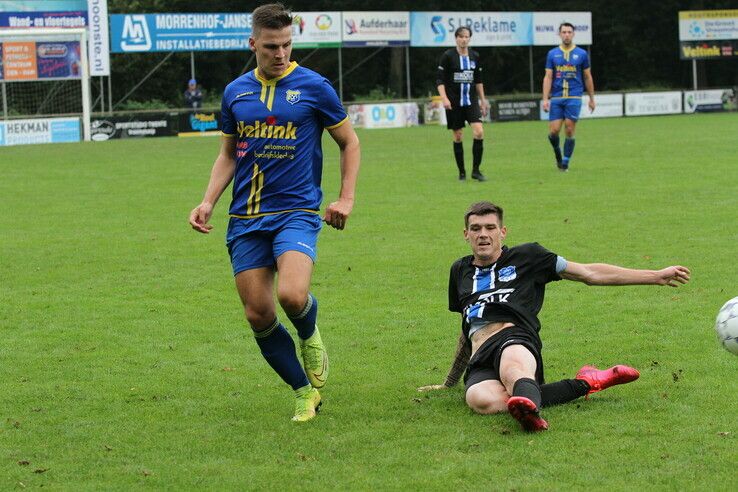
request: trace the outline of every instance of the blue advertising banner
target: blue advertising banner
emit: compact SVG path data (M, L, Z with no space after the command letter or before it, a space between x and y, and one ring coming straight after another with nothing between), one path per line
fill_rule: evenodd
M86 26L88 15L86 10L82 11L58 12L0 12L0 28L77 28Z
M58 143L77 142L81 141L80 125L79 120L75 119L57 119L51 121L51 143Z
M0 28L29 28L33 27L50 28L71 28L87 26L88 12L87 0L0 0Z
M182 13L180 14L116 14L110 16L111 40L111 53L118 53L173 51L201 51L244 50L248 49L248 38L251 33L251 13Z
M37 73L38 79L67 78L81 78L80 57L80 42L38 42L36 45L36 55Z
M410 12L411 34L411 46L421 47L444 46L450 47L455 46L454 32L458 27L467 26L472 30L472 46L525 46L533 44L532 25L534 15L530 12Z

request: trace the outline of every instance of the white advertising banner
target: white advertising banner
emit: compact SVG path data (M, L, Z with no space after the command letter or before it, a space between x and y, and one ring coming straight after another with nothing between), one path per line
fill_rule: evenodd
M307 48L339 46L341 42L341 12L293 12L293 47L298 48Z
M533 44L531 31L533 14L529 12L411 12L411 45L418 47L450 47L455 46L455 39L454 34L456 29L463 26L469 27L472 32L471 46L525 46Z
M88 49L90 76L110 76L109 46L108 15L107 0L88 0L88 27L89 31L88 42Z
M620 117L624 116L624 111L623 94L596 94L595 98L596 104L596 109L591 113L588 106L589 102L589 96L585 94L582 98L582 105L579 117L580 119L593 118ZM540 118L547 121L549 118L549 112L544 111L541 100L540 111Z
M623 94L595 94L595 98L596 106L594 111L591 113L588 106L589 102L589 95L584 95L582 99L582 108L580 114L580 118L593 118L616 117L621 117L624 115Z
M559 26L563 23L567 22L575 25L575 32L574 43L578 45L592 45L592 19L591 12L533 12L533 44L537 46L556 46L560 44L561 40L558 34Z
M353 126L370 129L385 128L398 128L410 126L415 126L419 124L419 106L415 103L390 103L386 104L372 104L350 105L348 108L348 113Z
M690 91L684 91L684 113L706 112L727 111L735 110L736 100L734 89L716 89L712 90Z
M682 95L681 91L670 91L668 92L634 93L629 93L625 95L625 116L631 116L669 114L678 114L682 112Z
M696 41L725 40L738 39L738 10L711 10L707 11L679 11L679 41Z
M401 46L410 44L410 12L351 11L342 13L342 40L344 46Z
M439 124L445 126L447 123L445 109L442 103L440 96L432 96L431 99L424 104L424 124Z
M45 119L17 120L0 121L0 146L7 145L16 145L50 143L78 142L81 140L80 123L79 118L49 118Z

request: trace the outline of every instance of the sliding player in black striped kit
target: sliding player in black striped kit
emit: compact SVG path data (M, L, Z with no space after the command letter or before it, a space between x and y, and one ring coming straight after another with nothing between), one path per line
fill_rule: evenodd
M581 282L591 285L667 285L673 287L689 282L690 270L681 266L672 266L659 270L636 270L601 263L582 264L569 261L547 250L537 243L528 243L509 248L502 245L506 232L501 208L489 202L479 202L472 205L465 215L464 235L474 253L456 261L451 268L449 284L449 310L462 314L462 332L454 362L444 384L420 387L421 391L447 388L456 384L465 366L466 402L471 409L480 414L508 412L528 431L548 430L548 424L539 414L540 407L567 402L614 385L628 383L640 377L636 369L621 364L602 371L592 366L583 366L573 378L544 385L540 323L537 316L543 304L546 283L563 279Z

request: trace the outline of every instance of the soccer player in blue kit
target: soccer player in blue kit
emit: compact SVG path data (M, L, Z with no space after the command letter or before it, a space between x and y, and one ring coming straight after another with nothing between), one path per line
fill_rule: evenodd
M543 83L543 109L549 112L549 140L554 150L557 166L562 171L567 171L575 144L575 128L581 109L581 99L585 87L590 99L588 105L591 112L595 110L594 85L587 52L573 44L574 32L574 26L569 23L562 23L559 27L559 35L562 41L561 45L548 52ZM561 151L559 134L563 123L564 122L566 138L564 143L563 156Z
M318 235L323 221L337 229L343 229L352 210L360 161L359 140L335 91L328 80L290 60L292 45L292 15L282 4L265 4L254 10L252 18L253 29L249 44L257 59L257 68L239 77L226 87L222 102L222 141L203 200L190 214L189 222L196 231L207 234L213 227L208 224L216 202L232 180L233 185L227 243L238 293L245 308L245 314L263 356L278 375L294 390L296 398L294 421L302 422L313 419L322 401L318 389L325 384L328 373L328 358L316 324L318 302L309 291ZM322 162L321 135L325 128L340 149L341 186L338 200L328 205L320 219ZM293 339L277 318L274 297L275 272L278 278L276 291L277 299L297 331L303 365L299 361Z

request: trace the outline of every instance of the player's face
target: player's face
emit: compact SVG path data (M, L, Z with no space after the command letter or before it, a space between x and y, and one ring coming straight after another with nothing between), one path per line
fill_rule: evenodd
M506 235L506 227L500 225L499 218L496 214L489 214L485 215L470 215L467 228L464 231L464 237L470 245L475 259L482 262L493 261L497 259L501 253L502 243Z
M570 27L566 26L562 26L559 32L559 35L564 45L568 46L572 43L574 35L574 30Z
M255 54L259 71L265 78L270 79L277 77L283 74L290 65L290 58L292 47L292 29L290 25L281 29L274 29L260 28L256 37L249 38L249 44L250 48Z
M455 39L457 47L462 49L466 49L469 45L471 37L467 30L461 30L458 37L457 35Z

